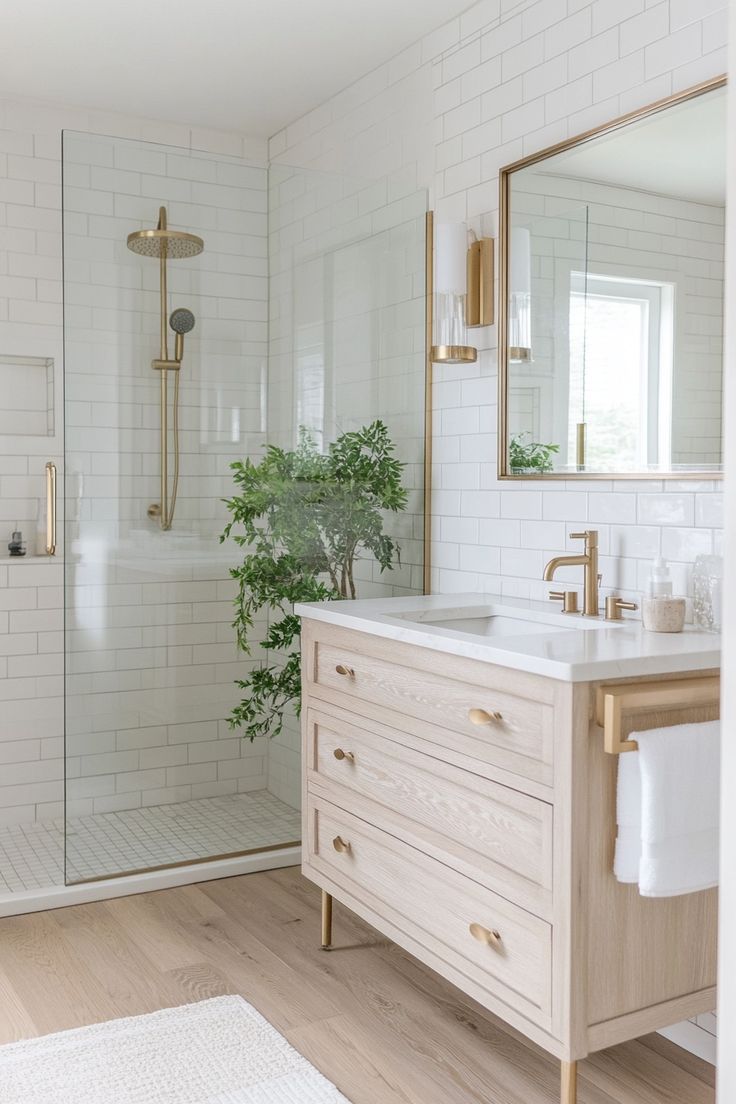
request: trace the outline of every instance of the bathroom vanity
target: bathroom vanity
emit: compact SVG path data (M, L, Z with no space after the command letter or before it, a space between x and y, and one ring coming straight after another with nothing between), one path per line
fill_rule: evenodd
M606 751L600 720L619 725L618 739L633 730L717 717L718 638L691 630L675 636L645 634L637 621L610 623L552 612L541 602L446 596L328 603L296 607L303 620L304 874L323 889L323 946L330 947L333 897L562 1062L561 1104L576 1101L576 1062L592 1052L712 1009L715 1005L717 891L648 900L613 877L617 756Z

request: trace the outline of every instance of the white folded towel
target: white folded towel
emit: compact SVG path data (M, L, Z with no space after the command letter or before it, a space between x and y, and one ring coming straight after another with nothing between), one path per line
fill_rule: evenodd
M618 832L614 866L615 875L620 882L638 884L641 895L649 897L677 896L710 888L718 885L719 846L720 725L718 721L675 726L631 734L640 750L622 754L619 758L617 801Z

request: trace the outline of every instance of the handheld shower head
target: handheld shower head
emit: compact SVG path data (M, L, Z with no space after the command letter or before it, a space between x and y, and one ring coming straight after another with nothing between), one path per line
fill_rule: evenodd
M176 335L175 344L175 359L181 363L183 357L184 335L192 331L195 325L195 316L188 308L177 308L170 314L169 323Z
M177 308L170 315L169 323L173 331L179 335L183 335L191 331L195 325L195 316L188 308Z

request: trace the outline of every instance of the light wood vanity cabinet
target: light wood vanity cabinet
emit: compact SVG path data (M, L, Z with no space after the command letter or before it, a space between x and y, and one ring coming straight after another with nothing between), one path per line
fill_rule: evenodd
M561 682L305 618L303 628L304 873L323 889L328 910L322 936L327 942L333 896L563 1062L563 1104L575 1101L574 1064L589 1053L715 1007L716 891L663 900L648 900L613 878L616 757L604 753L601 731L592 719L597 684ZM713 717L712 710L679 710L636 717L637 727Z

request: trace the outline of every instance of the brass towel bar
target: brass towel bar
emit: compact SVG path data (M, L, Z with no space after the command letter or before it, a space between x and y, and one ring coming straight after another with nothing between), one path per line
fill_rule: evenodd
M626 711L660 710L718 705L720 698L720 677L711 675L667 681L658 681L601 686L597 688L596 703L596 721L604 730L604 748L607 753L614 754L638 750L636 741L623 738L623 718Z

